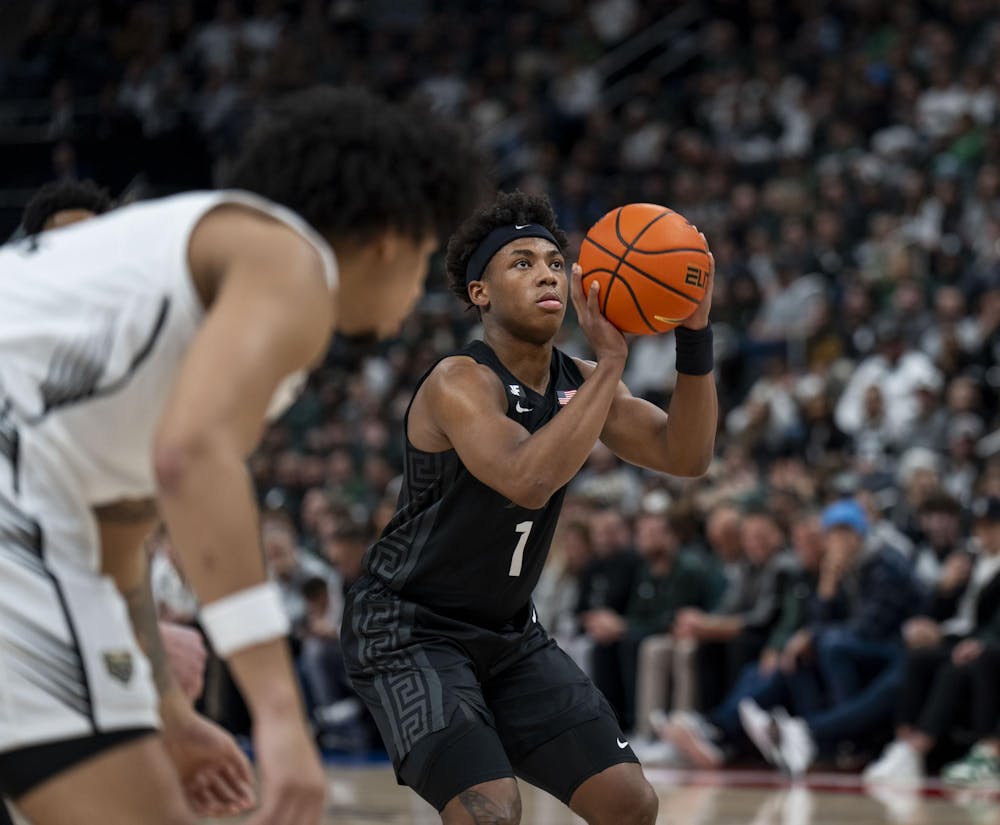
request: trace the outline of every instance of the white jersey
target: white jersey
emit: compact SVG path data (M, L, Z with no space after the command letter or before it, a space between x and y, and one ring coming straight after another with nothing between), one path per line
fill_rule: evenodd
M93 506L122 499L151 497L155 490L152 450L153 435L187 349L204 315L188 269L188 241L195 224L211 209L223 203L244 203L292 226L315 246L324 259L331 288L337 278L331 248L293 213L245 193L219 192L186 194L130 206L101 217L47 233L0 249L0 408L6 407L6 429L16 428L18 470L27 471L22 478L11 478L12 468L0 462L0 489L15 488L28 510L45 507L55 475ZM295 397L290 385L300 385L302 376L292 376L278 392L272 411L277 414ZM30 489L35 474L43 489Z
M149 678L149 666L134 642L124 604L109 580L100 577L100 550L92 507L120 500L152 497L155 493L152 447L156 429L180 367L204 315L188 266L188 239L200 219L213 208L230 203L246 206L287 224L311 243L322 257L330 290L336 288L336 264L331 248L294 213L244 192L190 193L129 207L0 248L0 751L91 732L155 724L155 696ZM292 401L303 376L290 376L275 395L271 410L276 415Z

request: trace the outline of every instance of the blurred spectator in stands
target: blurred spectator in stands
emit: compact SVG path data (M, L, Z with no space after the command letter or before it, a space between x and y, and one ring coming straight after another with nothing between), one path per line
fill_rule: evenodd
M40 188L26 205L22 216L21 225L26 235L34 235L45 230L54 229L84 220L109 211L113 207L109 193L90 180L81 181L69 180L50 183Z
M639 513L635 523L635 545L642 559L621 625L619 650L624 691L623 728L630 731L635 726L642 735L650 734L648 712L664 704L669 684L669 671L673 642L669 633L679 610L688 606L710 612L717 604L725 585L721 572L704 554L696 550L684 549L669 511Z
M922 502L918 511L918 522L922 536L911 558L915 573L930 593L934 592L943 597L949 597L965 587L972 568L972 561L962 529L962 507L958 500L942 489L931 492Z
M975 540L979 549L970 573L954 591L937 591L927 614L910 620L903 629L908 651L906 677L898 706L896 737L864 774L866 781L920 783L926 774L925 759L935 746L960 723L970 724L976 738L990 736L1000 717L1000 700L996 675L1000 670L1000 498L978 500L973 506Z
M725 426L729 434L755 452L763 451L770 455L778 454L795 439L801 428L798 406L794 400L792 375L782 370L782 363L775 358L770 363L769 371L751 387L743 403L732 410L726 418Z
M746 750L749 743L744 736L739 715L740 702L747 698L766 703L779 700L790 685L792 690L804 684L807 689L797 691L805 702L818 702L815 675L808 673L795 673L796 667L783 674L779 669L782 655L788 643L809 620L810 604L815 595L824 549L824 542L818 514L801 513L794 526L792 544L796 559L782 602L779 617L758 660L746 664L720 704L702 713L679 709L668 714L654 712L651 718L657 733L663 740L673 744L688 763L701 768L717 768Z
M930 373L918 379L915 389L917 411L906 440L906 445L934 450L941 450L946 442L948 419L946 411L942 408L940 394L943 387L943 381L939 375ZM905 445L897 444L899 448Z
M371 534L364 526L345 521L324 544L324 555L336 572L336 578L327 581L325 598L315 578L311 587L316 596L303 647L303 658L320 690L313 695L316 705L313 716L319 728L318 740L324 747L361 753L379 739L373 720L356 696L347 676L339 641L345 594L363 573L363 557L371 541Z
M977 442L984 434L984 427L980 417L971 413L963 413L950 420L947 431L947 453L942 485L962 502L969 503L973 496L973 487L978 476L980 468L976 453Z
M865 544L870 548L892 548L908 559L913 559L915 552L915 542L898 528L887 516L897 502L899 493L893 482L893 476L884 472L874 472L860 477L855 487L844 490L844 494L854 493L853 497L863 508L869 527Z
M163 620L193 625L197 621L198 603L181 570L179 557L167 533L164 525L159 524L146 542L151 549L151 584L159 618Z
M326 579L330 576L330 568L317 558L307 554L298 547L296 532L290 518L282 511L265 512L261 518L261 538L268 575L278 586L284 607L292 624L294 636L300 637L308 625L308 611L302 588L306 581L315 577Z
M819 676L828 705L824 708L800 681L784 683L784 698L771 694L764 703L748 697L739 704L739 716L747 734L768 762L782 766L795 777L805 772L817 755L818 747L831 748L846 740L863 740L891 718L896 697L902 684L904 659L900 635L902 623L918 609L926 597L904 558L891 549L864 550L868 524L862 508L853 500L842 500L828 506L822 515L825 549L807 626L796 632L786 644L781 657L781 672L797 673L806 657L815 657L815 671ZM788 701L798 715L792 718L779 703ZM773 711L762 710L761 703L780 705Z
M740 510L736 506L727 503L715 506L706 516L705 533L709 551L714 556L722 571L726 581L726 593L737 590L741 587L744 576L744 558L740 532L742 517ZM723 599L734 598L724 594Z
M844 451L849 443L848 438L835 423L831 401L831 391L823 377L816 374L809 374L799 379L794 389L794 396L799 406L799 414L802 425L801 450L803 456L810 466L817 466L827 461L832 454Z
M539 621L565 649L577 635L577 607L580 597L580 579L592 557L590 531L588 525L581 521L562 522L557 529L546 563L533 596Z
M942 458L937 452L921 447L912 447L901 455L896 467L896 481L901 493L893 509L892 518L893 523L912 540L916 541L921 536L917 514L921 506L928 496L941 487L942 477Z
M591 517L590 526L593 557L584 570L581 578L577 614L584 633L592 642L591 675L621 719L626 711L618 642L624 633L624 616L633 592L641 561L633 548L630 526L619 510L609 508L596 511Z
M872 415L868 393L872 387L877 387L882 397L887 432L892 439L902 443L918 414L917 388L938 373L929 358L920 351L907 351L901 327L897 321L886 317L877 326L878 353L862 361L852 375L836 406L835 419L841 430L851 435L860 434L867 416L870 420Z
M804 341L817 331L822 320L826 305L825 286L821 277L813 273L805 274L799 268L800 262L787 253L776 257L773 270L774 281L765 292L765 298L758 315L750 329L751 338L760 341L796 340Z
M679 640L690 640L698 643L697 681L699 698L704 707L712 707L720 701L726 689L747 662L757 658L777 620L785 587L789 582L793 559L784 550L785 538L773 516L765 512L744 513L740 529L743 575L738 587L727 589L713 612L694 607L678 610L672 632Z
M641 485L635 468L622 462L599 440L595 445L583 469L571 483L572 490L602 506L619 508L626 514L634 513L638 509Z

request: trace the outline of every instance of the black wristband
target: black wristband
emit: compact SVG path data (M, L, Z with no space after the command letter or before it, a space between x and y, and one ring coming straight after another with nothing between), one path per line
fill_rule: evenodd
M699 330L694 330L684 327L675 328L676 353L676 368L678 373L697 376L709 374L714 368L713 332L710 324Z

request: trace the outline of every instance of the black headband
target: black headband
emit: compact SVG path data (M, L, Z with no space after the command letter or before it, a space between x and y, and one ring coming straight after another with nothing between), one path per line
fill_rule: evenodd
M512 241L522 238L541 238L551 241L561 252L561 247L550 231L541 225L528 223L523 225L503 226L493 230L479 245L470 258L466 270L466 285L473 281L480 280L490 260L501 248Z

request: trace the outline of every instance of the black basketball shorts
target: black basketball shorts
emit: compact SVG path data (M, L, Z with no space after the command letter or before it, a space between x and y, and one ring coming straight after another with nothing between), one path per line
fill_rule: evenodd
M440 811L463 790L488 780L518 776L567 803L583 781L618 763L638 763L606 700L576 664L552 641L531 614L519 628L495 632L438 615L403 600L374 580L366 579L349 599L341 633L347 668L355 690L372 712L391 758L399 783L408 785Z

